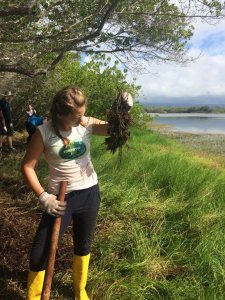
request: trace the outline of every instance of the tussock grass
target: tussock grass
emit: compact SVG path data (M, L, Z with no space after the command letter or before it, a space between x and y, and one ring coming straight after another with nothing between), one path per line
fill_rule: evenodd
M121 170L116 169L116 157L110 159L109 154L95 152L94 161L99 177L102 194L102 202L93 252L101 254L101 270L108 270L100 274L107 280L102 280L104 293L100 293L95 299L223 299L224 279L224 253L223 249L224 241L224 202L225 193L223 179L225 174L223 167L213 167L212 158L208 161L205 153L203 158L171 140L148 131L133 131L130 149L123 153ZM89 285L92 290L98 290L94 281ZM92 273L98 272L98 264L94 264ZM98 149L98 138L95 145Z

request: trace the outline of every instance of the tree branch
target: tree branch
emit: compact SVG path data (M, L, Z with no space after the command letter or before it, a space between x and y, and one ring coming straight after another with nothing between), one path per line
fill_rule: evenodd
M47 39L49 40L53 40L59 37L69 33L74 28L72 27L76 27L82 23L93 17L93 15L89 15L78 22L71 24L71 26L67 29L61 31L55 34L43 35L37 35L33 37L22 38L12 39L5 39L5 38L0 40L0 42L5 43L18 43L35 42L39 42ZM65 42L68 41L70 40L65 40Z
M135 15L152 16L169 16L177 18L217 18L215 19L224 18L225 16L225 15L214 16L212 15L190 15L180 14L162 13L154 13L136 12L131 12L125 11L127 12L115 12L116 14L121 15L128 15L126 14Z
M49 69L54 69L55 65L63 58L65 52L69 51L73 46L76 43L82 42L86 40L90 40L98 36L101 32L104 26L106 21L119 2L119 0L114 0L106 12L101 21L100 24L95 32L89 34L83 37L79 38L72 39L68 45L63 48L61 52L58 56L52 63Z
M25 15L29 15L30 11L30 8L28 7L10 7L12 8L4 9L0 9L0 17L5 17L15 15L23 16Z
M28 70L23 68L19 66L13 65L8 66L6 65L0 65L0 72L9 72L16 73L20 74L25 75L32 78L38 75L46 75L47 71L48 70L42 69L38 69L34 71L35 70Z

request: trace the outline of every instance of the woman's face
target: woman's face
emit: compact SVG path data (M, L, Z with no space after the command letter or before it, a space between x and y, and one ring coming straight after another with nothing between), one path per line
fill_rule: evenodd
M75 127L79 125L82 117L85 113L85 105L76 110L76 114L60 115L58 116L60 123L59 125L60 129L65 130L71 130L72 127Z

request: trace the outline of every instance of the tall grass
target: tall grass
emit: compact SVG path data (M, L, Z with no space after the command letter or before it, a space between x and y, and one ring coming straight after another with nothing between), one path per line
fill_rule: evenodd
M93 154L95 167L98 172L102 196L102 201L95 240L93 248L94 257L91 268L91 279L89 283L89 290L92 294L94 299L209 299L224 299L225 252L224 248L225 240L224 217L225 195L224 170L220 168L213 168L207 161L207 157L202 157L201 161L191 152L187 151L175 142L144 130L134 130L129 150L123 152L122 167L117 169L117 157L111 157L110 153L102 152L102 139L95 139Z

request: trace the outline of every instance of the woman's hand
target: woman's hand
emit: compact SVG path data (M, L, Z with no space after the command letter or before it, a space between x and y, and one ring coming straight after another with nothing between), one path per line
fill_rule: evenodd
M44 210L49 214L57 217L61 216L65 214L66 206L66 202L62 202L58 201L56 196L52 194L48 194L47 192L43 192L39 197L40 203L41 203Z
M127 104L128 108L129 111L132 106L133 108L133 99L130 93L126 92L125 91L122 95L122 97L123 101Z

